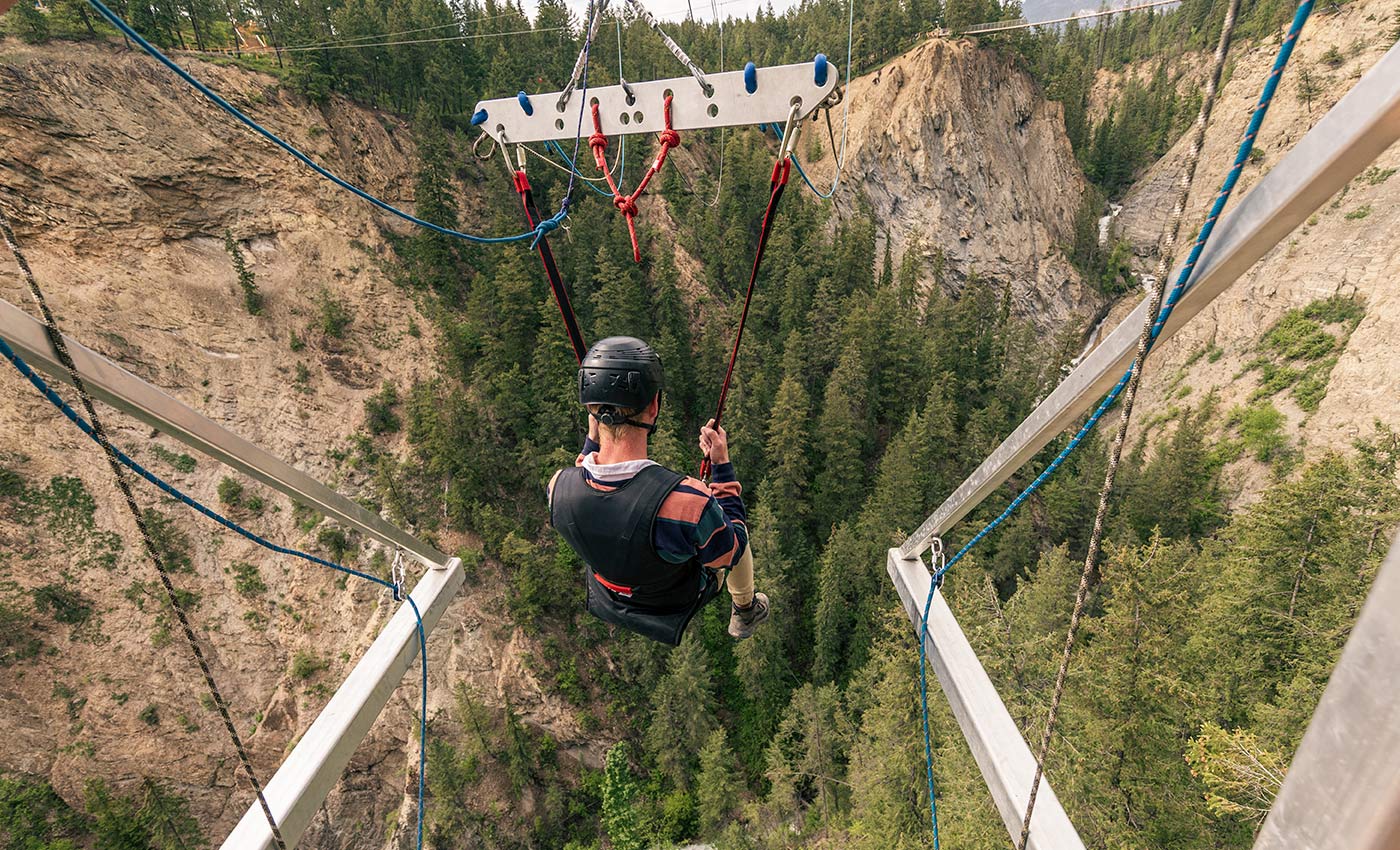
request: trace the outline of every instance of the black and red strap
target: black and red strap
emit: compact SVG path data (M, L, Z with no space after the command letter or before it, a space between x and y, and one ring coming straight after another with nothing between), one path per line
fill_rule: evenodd
M770 197L765 210L745 299L733 346L714 417L714 427L719 428L722 417L743 334L761 263L771 231L778 203L788 182L791 170L791 157L785 156L775 164L770 181ZM700 475L702 480L708 479L711 471L711 460L707 456L701 462Z
M569 296L546 238L541 234L537 239L535 245L545 270L547 278L577 360L581 362L587 351L587 347ZM529 227L534 230L543 218L537 209L530 184L523 168L514 171L514 187L520 195Z

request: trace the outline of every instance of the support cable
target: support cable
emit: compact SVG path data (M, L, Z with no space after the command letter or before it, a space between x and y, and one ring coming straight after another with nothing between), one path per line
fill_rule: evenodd
M47 338L74 385L92 424L86 431L101 447L111 469L118 487L141 535L145 552L157 571L166 599L176 616L189 649L201 671L208 691L234 746L242 768L253 789L279 850L286 850L286 846L254 770L248 753L232 719L227 702L215 681L211 668L153 538L118 458L117 451L110 442L83 380L74 363L53 314L13 232L8 218L0 211L0 230L19 267L44 321ZM5 354L19 367L21 363L4 340L0 339Z
M725 149L727 129L722 127L720 131L718 176L714 198L705 205L709 208L714 208L719 202L723 185L725 157ZM711 0L712 12L718 27L719 47L719 72L723 73L725 66L724 33L724 19L719 12L719 3L715 0Z
M563 112L576 86L584 79L584 87L586 91L586 70L589 60L589 47L596 39L603 12L606 8L608 0L598 0L590 3L590 16L585 45L578 55L568 83L561 92L557 100L556 107L559 112Z
M98 14L154 58L224 111L244 125L289 154L322 177L383 211L428 230L477 244L500 244L535 240L558 227L566 216L568 209L568 195L556 216L540 222L534 230L516 235L499 237L484 237L463 232L429 222L396 207L333 173L301 151L264 127L207 86L145 39L100 0L88 0Z
M1170 222L1159 246L1155 283L1151 291L1135 357L1123 395L1118 427L1112 444L1068 628L1040 746L1036 758L1036 768L1017 846L1019 850L1025 850L1028 844L1032 817L1057 721L1073 648L1091 583L1098 566L1105 521L1145 361L1154 344L1153 328L1163 298L1180 224L1189 196L1230 45L1240 0L1230 0L1222 26L1211 72L1207 80L1192 139L1180 180L1179 194L1170 216Z
M706 79L704 73L700 68L670 36L662 29L657 19L637 0L627 0L628 4L640 18L652 28L662 40L665 45L672 54L694 77L707 98L713 97L715 89Z
M1149 352L1182 295L1219 218L1237 183L1277 89L1280 78L1288 63L1300 32L1312 11L1315 0L1302 0L1282 42L1269 76L1266 80L1237 151L1237 155L1188 254L1187 258L1173 287L1160 311L1148 310L1148 316L1156 316L1150 330ZM1068 443L1039 475L996 517L975 534L957 553L935 572L923 610L920 631L922 643L926 639L928 611L935 591L940 585L945 574L975 546L1008 518L1059 469L1068 457L1089 434L1127 386L1137 366L1136 361L1134 367L1122 376ZM923 721L925 739L929 738L929 719L925 710Z

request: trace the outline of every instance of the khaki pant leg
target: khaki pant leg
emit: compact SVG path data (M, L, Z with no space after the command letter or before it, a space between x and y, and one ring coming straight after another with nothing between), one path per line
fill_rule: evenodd
M751 547L746 546L743 553L734 568L730 570L726 581L727 589L731 596L735 605L742 607L749 605L753 601L755 583L754 576L754 567Z

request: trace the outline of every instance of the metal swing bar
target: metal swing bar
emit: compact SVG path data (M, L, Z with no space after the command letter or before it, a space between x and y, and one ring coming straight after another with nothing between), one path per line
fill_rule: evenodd
M704 78L713 90L708 96L695 76L689 76L587 89L587 97L598 102L603 132L609 135L656 134L666 129L662 107L668 92L673 94L672 128L676 130L715 129L786 121L795 103L801 120L816 110L840 82L840 74L833 64L823 60L756 69L756 91L749 93L744 70L709 74ZM562 99L563 91L479 101L474 114L485 114L480 128L499 143L524 143L573 139L577 130L571 118L578 108L567 103L579 93L575 90Z
M1366 606L1255 849L1274 850L1285 847L1318 850L1393 848L1400 833L1400 735L1371 728L1384 717L1395 718L1395 705L1366 714L1366 705L1391 699L1395 678L1400 675L1400 634L1388 620L1400 595L1400 551L1391 550L1383 582L1379 577ZM1394 46L1221 221L1199 260L1195 274L1161 334L1174 334L1400 137L1400 47ZM1126 317L900 547L887 552L887 569L912 623L919 625L932 577L920 557L927 548L1096 403L1130 364L1146 311L1145 301ZM1019 836L1035 759L939 592L929 605L926 653L1013 841ZM1079 850L1084 846L1044 779L1027 846L1047 850ZM1346 816L1357 820L1345 830L1299 825L1310 816L1336 827Z

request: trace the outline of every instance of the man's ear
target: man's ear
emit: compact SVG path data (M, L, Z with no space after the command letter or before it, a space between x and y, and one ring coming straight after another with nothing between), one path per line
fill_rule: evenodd
M645 414L648 421L654 424L659 417L660 403L661 394L658 392L645 409Z

